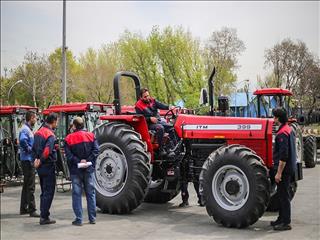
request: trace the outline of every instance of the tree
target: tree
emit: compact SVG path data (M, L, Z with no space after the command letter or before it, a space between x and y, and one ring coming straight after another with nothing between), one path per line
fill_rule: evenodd
M19 80L22 80L22 84L17 85L15 92L15 100L19 103L28 104L41 107L45 106L46 102L46 99L51 97L56 94L53 90L52 86L54 85L53 76L48 58L46 55L40 55L34 52L28 52L24 58L24 62L12 71L11 84L13 84ZM30 95L32 100L30 102ZM29 103L32 102L32 104Z
M275 45L271 48L265 51L265 66L273 68L273 73L275 77L277 87L283 87L287 89L292 90L296 87L301 79L301 77L308 67L312 62L312 56L307 47L305 43L301 41L294 42L290 39L284 39L282 42Z
M298 94L300 103L303 108L308 110L308 119L310 119L310 117L314 109L316 109L318 103L318 107L320 107L319 101L320 97L320 61L318 58L314 58L314 59L310 65L306 69L303 73L301 77L301 82L300 80L299 85L296 90Z
M205 63L205 69L207 77L210 75L214 66L216 68L215 87L215 95L219 96L223 94L229 94L229 87L235 82L237 77L234 71L239 67L238 62L238 58L241 53L245 50L245 46L243 41L238 38L236 29L224 27L219 31L213 32L206 45L203 54L204 59Z
M203 80L204 70L204 66L202 61L199 41L194 40L190 32L186 32L182 27L173 28L167 27L162 30L155 26L147 38L145 38L138 34L127 31L122 35L119 41L119 48L121 52L121 59L123 64L123 68L135 72L140 76L143 86L147 87L153 96L162 101L173 104L178 100L182 100L189 107L198 105L200 90L205 84Z
M118 50L117 44L111 44L105 45L101 49L97 51L91 48L88 49L85 54L81 54L79 61L80 66L79 87L81 89L84 91L85 99L87 101L96 101L101 102L110 103L113 98L112 92L113 94L112 80L114 75L119 68L118 63L117 57L115 57Z
M85 97L82 90L79 86L80 85L79 80L79 75L80 67L76 59L71 50L66 50L67 74L67 102L79 101L83 101ZM52 87L56 93L61 93L62 85L62 48L57 48L54 52L50 54L48 58L50 63L53 81L55 83ZM62 99L61 98L61 94L55 94L49 103L57 102L61 103Z
M205 82L203 81L204 69L203 61L202 61L199 41L194 40L190 32L186 32L181 26L174 29L170 27L167 27L161 32L158 27L154 27L148 39L156 56L157 62L157 67L162 77L165 93L165 98L167 102L172 103L180 99L189 107L197 106L201 88L204 86Z
M124 69L134 72L141 78L141 83L143 87L147 87L152 93L154 96L160 100L164 100L164 88L162 80L159 72L157 68L156 56L149 41L141 36L140 34L133 33L126 31L121 37L119 41L119 47L121 54L121 58ZM126 102L132 102L135 98L134 91L132 91L133 87L131 81L130 84L131 88L127 89L124 89L124 96L127 96Z
M261 88L276 88L277 86L277 82L276 77L274 73L272 73L268 75L263 79L262 80L261 76L257 76L257 83L260 89Z

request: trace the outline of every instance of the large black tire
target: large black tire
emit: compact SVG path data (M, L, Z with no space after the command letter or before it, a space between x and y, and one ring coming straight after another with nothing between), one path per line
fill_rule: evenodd
M219 224L228 227L244 228L256 222L264 213L268 204L270 196L270 183L268 177L267 169L263 164L261 158L248 148L238 145L228 145L220 148L211 154L204 163L200 177L200 189L208 214Z
M275 191L275 194L271 195L268 207L267 206L267 211L271 212L275 212L279 210L280 203L279 200L279 196L277 191ZM295 181L290 184L289 194L290 198L290 202L293 199L297 190L297 182Z
M149 189L147 194L145 197L144 201L150 203L157 203L161 204L166 203L176 197L179 193L180 192L179 187L179 181L177 180L169 184L174 184L176 187L176 189L169 192L163 191L164 183L165 185L165 180L158 180L160 181L153 182L149 185Z
M4 149L5 155L5 174L8 174L10 178L13 178L15 176L16 164L16 155L14 149L14 147L12 143L8 144L10 145L5 146L5 151Z
M290 125L294 134L295 138L296 152L297 157L297 161L298 163L302 163L304 159L303 148L304 150L303 138L301 129L297 123L295 122Z
M304 138L304 160L306 168L314 168L316 165L317 155L317 151L316 138L314 135L310 135Z
M68 165L64 155L63 156L63 152L62 154L60 150L61 149L57 150L57 156L56 169L58 176L60 171L61 172L63 177L67 180L69 180L71 179Z
M147 154L145 146L141 139L141 136L128 125L117 122L110 122L102 125L93 131L100 145L100 153L97 159L95 169L96 199L96 203L103 213L118 214L122 214L129 213L140 205L147 191L150 177L149 155Z

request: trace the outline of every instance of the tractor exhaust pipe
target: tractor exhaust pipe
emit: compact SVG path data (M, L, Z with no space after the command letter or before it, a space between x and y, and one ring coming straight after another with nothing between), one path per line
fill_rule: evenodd
M214 67L210 76L208 80L209 94L209 102L210 110L209 112L210 116L214 116L215 115L214 108L214 81L213 79L215 75L216 69L215 71L215 67Z

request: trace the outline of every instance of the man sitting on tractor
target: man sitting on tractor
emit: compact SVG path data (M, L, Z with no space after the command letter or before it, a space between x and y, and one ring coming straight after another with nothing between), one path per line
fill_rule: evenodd
M136 113L144 115L148 124L149 130L155 130L156 134L157 141L159 145L159 153L160 157L166 157L170 158L174 157L174 152L170 151L167 152L164 148L163 137L165 132L170 133L172 126L161 119L157 109L170 110L168 105L162 103L151 97L147 88L142 88L140 92L140 98L135 105ZM170 109L175 109L172 106Z

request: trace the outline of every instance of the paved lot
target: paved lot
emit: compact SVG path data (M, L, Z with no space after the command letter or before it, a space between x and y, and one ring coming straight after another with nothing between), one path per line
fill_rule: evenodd
M71 193L56 193L52 209L52 215L57 221L56 225L40 226L37 219L18 215L19 207L20 191L21 187L14 187L6 188L4 193L1 194L1 240L23 240L52 239L56 240L61 239L76 240L85 239L144 239L148 240L165 239L283 239L320 239L320 165L318 164L316 168L310 169L304 169L304 179L299 183L299 187L295 198L293 201L292 231L282 232L274 232L268 223L276 217L275 213L267 213L255 224L246 229L228 229L217 225L207 214L205 208L197 207L195 193L191 191L190 207L182 209L177 207L181 197L177 197L167 204L161 205L147 204L143 204L131 214L122 216L102 214L98 212L96 225L85 224L81 227L72 226L73 214L71 207ZM36 199L39 204L39 186L37 186ZM84 217L87 218L86 212ZM190 190L193 189L190 185Z

